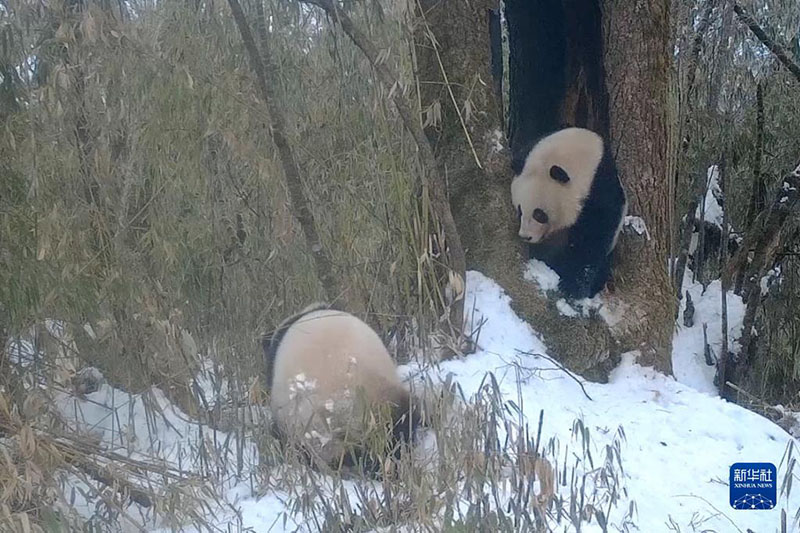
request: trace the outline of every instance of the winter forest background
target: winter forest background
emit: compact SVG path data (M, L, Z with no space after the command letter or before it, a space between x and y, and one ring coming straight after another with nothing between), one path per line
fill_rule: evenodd
M800 7L795 0L449 0L224 0L190 1L0 0L0 531L799 531L795 441L800 409ZM401 464L392 480L352 479L313 471L281 452L266 430L260 335L314 300L334 301L375 327L434 417L414 460ZM630 203L611 290L590 300L569 303L558 295L551 270L527 257L517 238L509 194L511 154L538 135L569 123L602 132L611 142ZM727 468L736 461L769 461L779 466L780 503L771 511L733 511L727 501ZM562 67L563 80L541 75Z

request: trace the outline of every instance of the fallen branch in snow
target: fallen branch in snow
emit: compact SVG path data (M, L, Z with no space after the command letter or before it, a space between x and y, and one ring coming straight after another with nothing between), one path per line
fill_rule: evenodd
M34 450L38 453L37 467L47 464L49 468L58 469L63 468L81 478L88 478L111 489L123 498L146 508L153 506L159 493L179 483L194 482L200 487L203 482L200 476L179 470L162 461L149 461L125 456L106 448L95 435L35 426L27 422L9 407L9 403L0 394L0 433L15 437L20 446L32 457ZM190 501L188 506L192 507L197 503L188 492L184 492ZM36 413L45 408L41 403L35 403L39 406L31 413ZM32 417L41 418L38 414L28 414Z
M715 366L715 357L713 353L710 345L708 341L707 328L707 323L704 322L702 325L703 329L703 340L704 350L703 348L705 364L708 366Z
M587 392L583 384L579 378L565 367L558 361L543 353L525 352L520 351L518 352L524 355L528 355L537 356L545 359L551 362L555 365L577 383L580 387L583 393L589 400L594 401L591 397Z
M123 478L118 473L112 473L110 468L101 466L78 456L65 455L65 460L69 463L78 468L91 478L100 483L113 489L133 502L143 507L149 508L153 505L153 501L149 492L139 488L131 482Z
M791 59L782 46L778 44L771 38L765 32L758 23L737 4L734 4L734 11L738 17L754 34L800 82L800 65Z

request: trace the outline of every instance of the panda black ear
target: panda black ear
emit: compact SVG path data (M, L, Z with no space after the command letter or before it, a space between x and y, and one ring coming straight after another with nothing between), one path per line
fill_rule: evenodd
M570 178L566 171L561 167L557 165L553 165L550 169L550 176L556 181L563 184L569 182Z

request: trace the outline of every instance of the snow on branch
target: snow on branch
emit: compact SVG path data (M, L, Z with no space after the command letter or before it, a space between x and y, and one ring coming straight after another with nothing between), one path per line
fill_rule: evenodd
M746 309L743 322L743 332L739 342L741 347L738 359L733 367L745 367L754 349L755 323L756 314L762 299L761 281L771 268L780 234L790 216L795 214L800 203L800 166L791 173L786 176L778 190L770 207L759 214L725 273L727 283L735 279L735 292L743 296L746 303Z

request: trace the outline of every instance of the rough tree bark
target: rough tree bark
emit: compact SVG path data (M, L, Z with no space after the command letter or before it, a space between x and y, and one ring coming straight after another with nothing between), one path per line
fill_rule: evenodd
M622 351L644 348L644 362L669 373L672 319L669 277L666 270L668 223L666 96L669 67L668 38L669 26L667 0L636 8L624 2L608 2L602 8L598 0L507 0L505 4L509 33L510 102L509 113L511 151L518 156L539 136L565 125L577 125L609 133L634 213L643 215L653 239L649 242L622 246L631 259L615 275L618 295L613 298L627 310L621 327L611 328L599 318L576 319L560 315L553 299L547 299L522 276L527 253L518 239L509 190L511 176L506 153L497 152L502 106L492 91L489 12L499 7L495 0L467 0L456 2L420 1L415 46L423 109L438 102L441 107L441 123L428 128L440 168L448 175L451 206L467 253L467 266L495 279L511 297L513 308L539 332L551 350L568 366L591 379L604 380ZM461 121L465 110L472 110L464 127ZM603 40L610 51L603 62ZM560 72L554 76L542 76L543 72Z
M632 1L628 0L606 0L603 11L604 19L605 60L610 107L611 140L616 149L616 158L620 173L628 192L629 211L644 218L651 239L645 246L637 245L640 253L634 254L623 239L620 254L624 259L619 268L619 275L628 277L629 298L644 312L634 334L643 341L642 362L653 365L664 372L671 372L671 345L674 301L667 269L670 233L668 170L668 88L671 65L669 0Z

